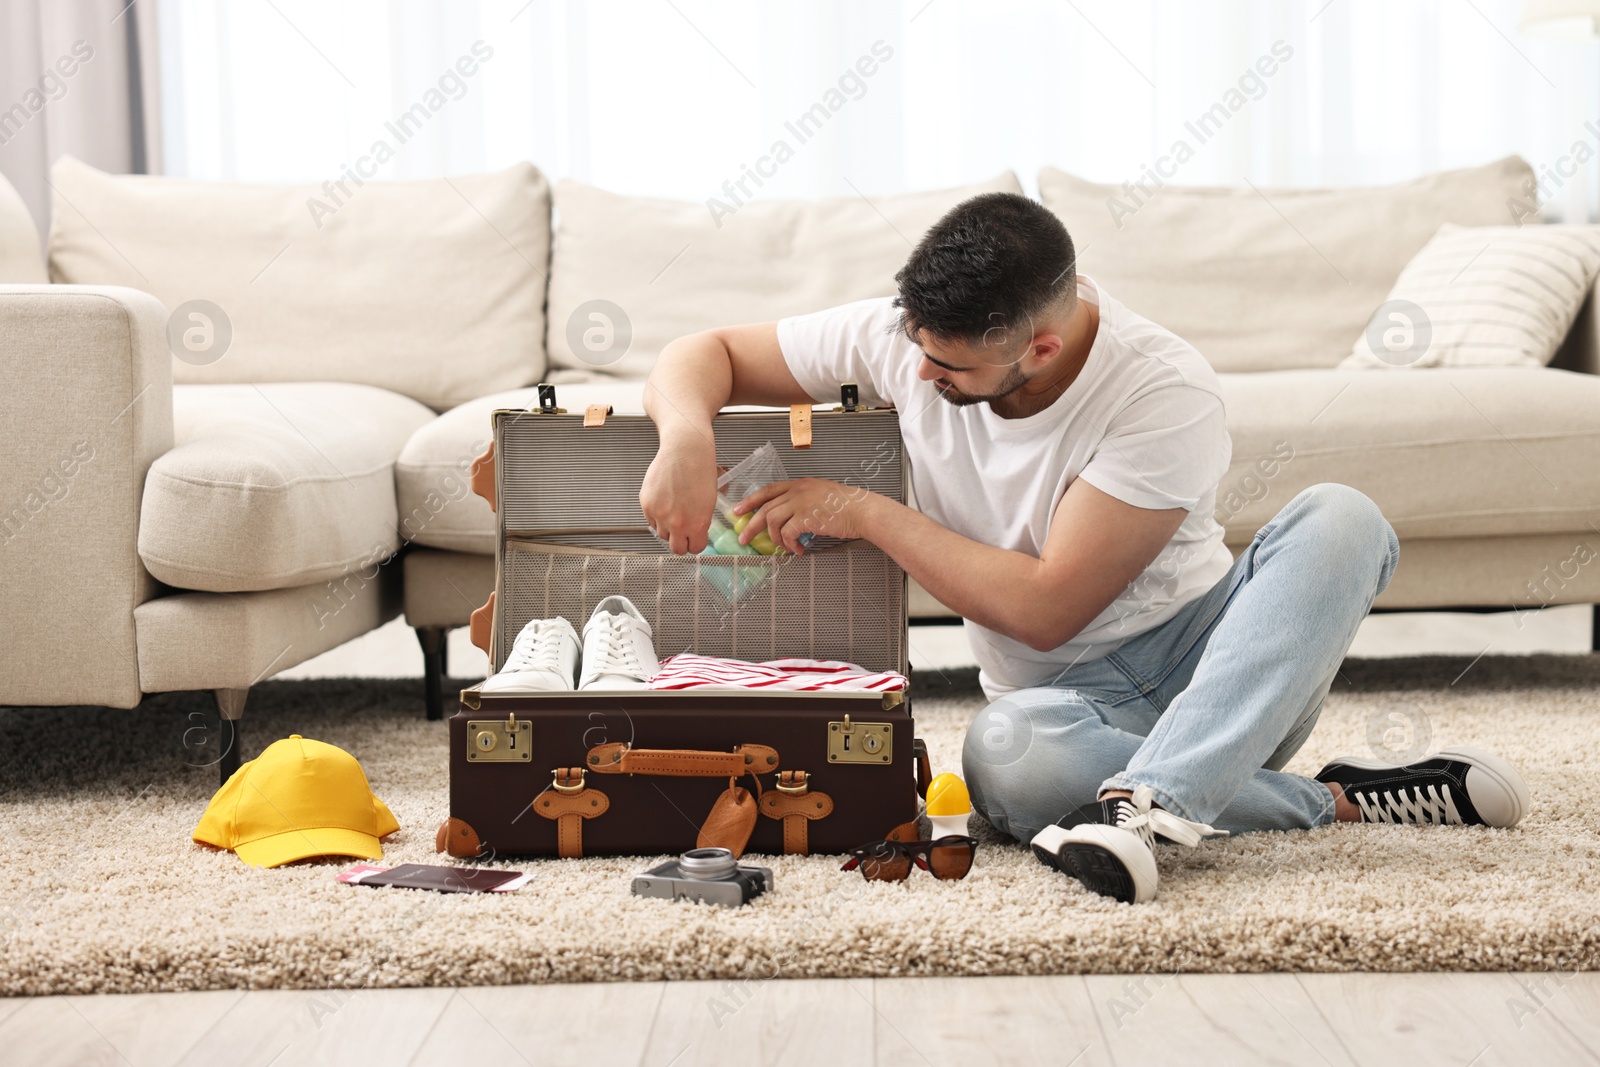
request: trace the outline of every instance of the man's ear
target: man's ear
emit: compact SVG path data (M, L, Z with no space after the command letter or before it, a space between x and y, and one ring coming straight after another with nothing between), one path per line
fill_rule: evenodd
M1030 351L1034 359L1041 367L1046 366L1063 352L1064 344L1062 338L1056 333L1041 333L1034 336L1031 343Z

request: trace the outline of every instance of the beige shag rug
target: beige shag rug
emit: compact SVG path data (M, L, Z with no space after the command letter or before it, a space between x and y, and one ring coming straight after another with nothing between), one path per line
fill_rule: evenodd
M963 883L943 884L917 871L904 885L869 885L830 857L772 859L778 890L744 909L724 910L630 897L629 877L647 864L639 859L522 862L534 880L517 894L462 896L344 886L333 879L345 860L263 871L191 843L188 835L216 784L215 768L190 767L183 732L203 720L205 698L185 693L154 697L138 710L24 709L0 713L0 994L521 983L596 980L1206 971L1594 969L1600 950L1600 656L1536 656L1348 661L1311 740L1289 769L1312 773L1328 757L1421 745L1471 744L1499 750L1523 769L1534 797L1531 814L1516 830L1335 827L1210 841L1195 851L1163 849L1160 900L1136 908L1091 895L984 827L977 867ZM445 724L423 721L418 681L342 681L264 683L252 695L245 722L247 756L290 732L325 740L355 752L402 827L386 844L386 862L437 862L433 832L446 811ZM917 678L917 722L939 769L957 769L963 728L983 702L970 672Z

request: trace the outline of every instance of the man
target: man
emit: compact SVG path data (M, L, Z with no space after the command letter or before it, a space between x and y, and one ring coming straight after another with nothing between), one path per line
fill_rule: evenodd
M763 530L797 553L803 533L870 540L966 622L990 705L969 729L963 769L978 812L1092 891L1134 903L1156 895L1155 835L1193 846L1210 833L1316 827L1336 820L1513 825L1527 808L1526 786L1507 762L1463 748L1399 768L1351 758L1333 761L1314 779L1279 771L1307 737L1360 622L1391 577L1400 551L1394 532L1370 499L1346 485L1316 484L1290 500L1235 562L1211 513L1232 452L1217 377L1195 349L1076 274L1074 245L1061 223L1041 205L1015 194L988 194L961 203L928 232L896 277L899 294L763 324L728 327L679 339L663 349L644 395L662 442L640 493L649 524L676 554L703 548L715 497L712 417L725 403L781 405L834 399L843 380L897 407L919 511L818 478L775 484L748 499L744 542Z

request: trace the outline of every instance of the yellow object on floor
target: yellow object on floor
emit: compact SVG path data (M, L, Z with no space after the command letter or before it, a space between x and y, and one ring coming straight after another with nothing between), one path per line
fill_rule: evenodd
M945 836L965 836L968 831L968 822L972 807L968 790L963 781L957 774L947 772L935 776L929 784L925 799L925 812L932 827L931 837L935 839Z
M926 795L926 812L930 817L943 816L965 815L970 813L972 809L969 793L962 779L955 774L947 772L937 775L929 785Z
M381 838L398 830L398 823L386 805L371 790L361 766L351 754L331 744L293 735L268 746L257 758L243 764L213 796L192 835L195 842L234 851L242 861L255 866L273 867L316 856L333 855L381 859Z

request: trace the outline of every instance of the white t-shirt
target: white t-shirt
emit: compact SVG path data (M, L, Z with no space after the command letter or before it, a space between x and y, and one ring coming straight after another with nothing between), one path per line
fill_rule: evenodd
M1216 583L1233 562L1213 513L1216 490L1232 455L1217 375L1191 344L1126 308L1080 276L1079 294L1100 305L1099 327L1083 369L1067 390L1047 408L1026 418L1002 419L987 403L953 406L917 374L922 352L898 329L899 313L888 298L871 299L779 321L777 331L782 352L797 381L819 402L837 401L840 382L855 381L866 398L897 407L917 508L935 521L976 542L1040 557L1057 504L1076 477L1137 508L1187 508L1190 513L1155 561L1108 607L1067 643L1045 653L968 620L967 631L981 670L979 679L990 699L1015 689L1048 684L1069 666L1102 657L1136 635L1157 626Z

